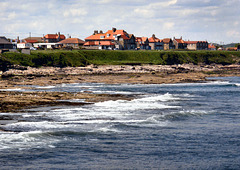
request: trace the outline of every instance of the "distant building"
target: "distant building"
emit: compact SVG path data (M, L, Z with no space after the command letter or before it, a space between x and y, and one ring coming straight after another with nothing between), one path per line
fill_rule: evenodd
M33 46L31 45L33 44L29 43L23 42L21 43L17 43L17 48L20 49L28 49Z
M238 47L229 47L225 49L228 51L238 51Z
M6 39L6 37L2 36L0 36L0 49L13 49L13 44Z
M78 48L83 46L85 42L83 40L76 38L70 38L63 40L57 43L63 47L67 47Z
M154 35L156 34L153 34L152 37L151 37L147 40L149 40L149 49L152 50L163 50L164 49L164 45L162 41L158 38Z
M149 41L147 37L136 37L136 48L138 49L145 50L149 50Z
M187 49L190 50L208 50L208 42L206 41L184 41L187 45Z
M175 44L175 49L185 49L183 50L187 49L187 43L183 42L185 41L181 39L183 38L181 37L178 39L174 37L173 40L174 46Z
M30 37L23 39L23 42L30 43L39 43L43 42L43 38L41 37Z
M109 30L105 33L102 32L104 31L97 32L99 31L94 31L93 35L89 36L90 37L85 38L85 42L84 46L85 48L98 49L111 49L115 48L121 50L128 50L135 49L136 47L135 41L135 37L133 34L129 34L124 30L117 30L116 28L112 28L112 30Z
M217 50L216 46L212 45L214 44L209 44L208 47L208 49L212 51L216 51Z
M171 38L166 38L162 40L163 45L163 49L166 50L175 49L175 46Z
M61 41L65 39L65 36L61 34L60 33L59 31L58 34L48 34L43 37L42 38L43 43L56 43Z

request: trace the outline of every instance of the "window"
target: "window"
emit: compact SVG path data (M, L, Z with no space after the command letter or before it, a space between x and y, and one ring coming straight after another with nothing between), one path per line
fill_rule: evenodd
M106 37L104 36L100 36L100 39L104 39Z

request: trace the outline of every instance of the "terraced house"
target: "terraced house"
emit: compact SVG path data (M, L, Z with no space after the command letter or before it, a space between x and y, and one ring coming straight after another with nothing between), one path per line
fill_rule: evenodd
M149 41L147 37L136 37L136 45L137 49L145 50L149 50Z
M187 43L184 42L184 40L182 40L182 37L178 38L178 39L174 37L173 40L174 46L175 44L175 49L187 49Z
M208 50L208 42L206 41L184 41L187 45L187 49L190 50Z
M44 36L43 35L43 39L42 37L44 43L56 43L65 39L65 36L61 34L60 33L59 31L58 34L48 34Z
M152 37L149 38L149 49L152 50L163 50L164 48L164 44L163 43L160 39L155 36L155 34L153 34Z
M94 31L93 35L89 36L90 37L85 38L85 42L84 47L90 49L110 49L129 50L134 49L136 48L135 37L133 34L129 34L124 30L117 30L116 28L112 28L112 30L109 30L105 33L102 32L104 31L97 32L99 31Z

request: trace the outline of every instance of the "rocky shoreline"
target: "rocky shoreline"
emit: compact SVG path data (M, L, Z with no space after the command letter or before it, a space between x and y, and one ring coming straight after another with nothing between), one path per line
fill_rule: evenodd
M121 99L130 100L135 96L121 95L97 94L90 93L92 91L86 91L82 93L51 92L22 92L14 91L14 89L23 88L31 88L24 85L35 85L42 86L73 83L86 83L84 82L115 84L123 83L144 84L163 84L178 83L201 82L206 81L206 77L229 76L240 76L240 65L231 65L227 66L217 65L199 65L186 64L182 65L152 65L134 66L126 65L98 66L92 65L85 67L68 67L64 68L48 67L36 68L26 67L19 69L12 69L2 73L2 77L0 80L0 112L19 112L27 108L42 106L71 105L80 105L97 102L108 100L117 100ZM70 102L68 101L73 99L83 99L85 102Z

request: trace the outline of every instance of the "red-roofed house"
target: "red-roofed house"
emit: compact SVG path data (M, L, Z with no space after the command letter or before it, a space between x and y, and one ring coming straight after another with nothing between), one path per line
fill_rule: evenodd
M126 50L135 49L136 47L135 42L135 38L133 34L128 34L126 31L122 30L118 30L115 28L111 29L113 30L109 30L105 33L101 32L103 31L97 32L99 31L94 31L94 34L86 38L85 37L85 42L84 46L89 47L103 49L113 48L112 47L114 43L114 48L122 50ZM91 42L92 43L89 43L87 42ZM108 44L109 46L105 45ZM101 43L98 43L99 42Z
M83 46L85 42L83 40L76 38L70 38L63 40L57 43L64 47L67 47L78 48Z
M136 37L136 46L138 49L142 49L147 50L149 49L149 41L147 37Z
M208 42L206 41L185 41L185 42L187 45L187 49L190 50L207 50L208 48Z
M44 43L55 43L61 41L65 39L65 36L61 34L60 33L59 31L58 34L48 34L46 35L42 38Z
M184 39L183 41L181 36L179 39L176 39L174 36L173 40L174 46L175 44L175 49L187 49L187 45L184 41Z
M148 49L155 50L163 50L164 49L164 45L162 41L155 36L155 34L153 34L152 37L151 37L147 40L149 40L149 46L150 48Z
M238 51L237 47L229 47L225 49L228 51Z
M216 46L212 45L214 44L209 44L208 47L209 50L211 50L215 51L216 50Z
M163 48L164 50L175 49L175 46L171 38L166 38L162 40L163 44Z

